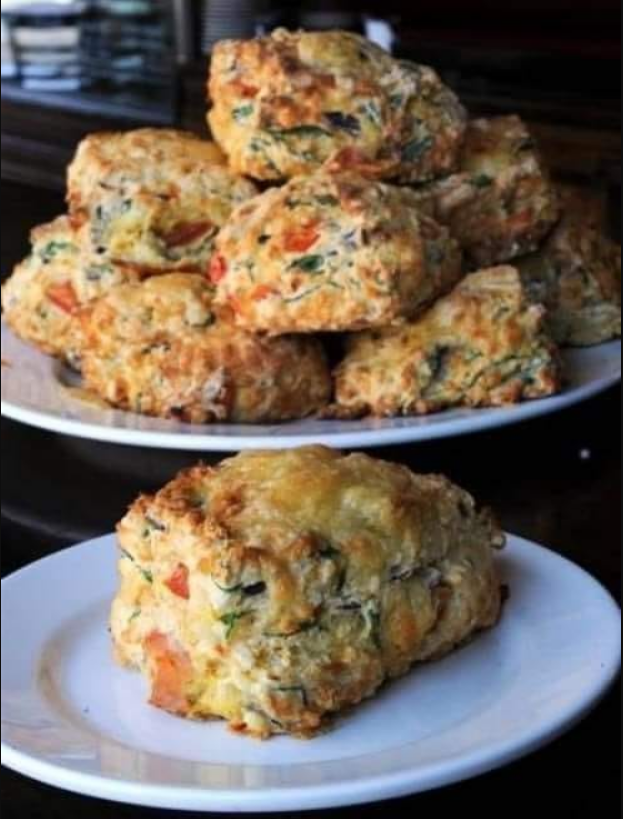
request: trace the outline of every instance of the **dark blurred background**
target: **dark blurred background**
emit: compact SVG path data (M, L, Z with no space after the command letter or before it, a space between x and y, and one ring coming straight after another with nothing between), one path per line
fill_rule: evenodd
M2 0L2 179L60 190L64 180L64 168L78 139L93 129L177 124L205 133L205 80L210 49L219 38L252 36L280 25L317 29L341 27L361 31L400 55L435 65L474 113L519 112L539 130L554 165L563 172L604 180L610 187L620 182L620 5L609 0L518 2L480 0L464 3L445 0L410 5L394 0L367 2L313 2L306 0L105 0L40 2Z

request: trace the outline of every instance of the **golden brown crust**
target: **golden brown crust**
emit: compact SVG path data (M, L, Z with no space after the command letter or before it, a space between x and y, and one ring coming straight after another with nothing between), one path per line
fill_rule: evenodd
M280 29L266 37L245 41L223 41L216 45L212 57L209 93L213 103L208 119L214 137L228 154L234 170L260 179L278 180L311 173L325 165L335 169L350 169L379 178L421 182L453 171L465 127L466 115L458 100L431 68L397 60L361 36L343 31L293 33Z
M561 345L587 346L601 343L621 336L621 247L609 239L606 233L603 205L600 199L587 190L566 186L561 192L563 219L537 252L517 260L517 265L528 293L535 302L544 304L547 309L547 328L553 339Z
M555 224L559 216L558 199L534 139L523 122L516 115L475 120L469 123L461 156L459 173L418 190L422 208L443 224L447 224L476 268L498 264L534 250Z
M169 274L149 279L141 284L117 288L82 313L82 367L84 385L115 406L149 415L178 418L195 423L226 421L251 423L274 422L304 417L320 410L328 401L331 389L329 373L322 349L316 340L293 338L270 339L250 335L230 325L215 320L212 310L213 290L202 277L185 274Z
M560 367L556 348L542 330L544 311L542 307L530 304L522 288L518 273L514 268L501 267L470 274L447 296L439 301L420 318L400 328L353 335L346 357L336 370L336 407L333 413L343 417L371 414L381 416L424 414L455 406L496 406L549 395L557 391L561 384Z
M79 340L76 334L76 316L81 307L119 284L138 280L138 273L94 257L85 251L84 229L79 228L65 215L50 223L36 228L31 233L32 253L17 267L2 289L3 317L16 335L47 353L66 359L76 365L79 355Z
M320 174L294 179L282 188L271 189L237 209L218 236L211 274L217 289L216 306L233 311L236 323L245 329L273 334L349 330L388 325L413 314L452 286L461 275L460 252L446 230L419 213L411 191L370 181L356 174Z
M155 496L139 498L119 526L121 587L112 609L111 626L118 660L141 670L149 682L153 704L192 718L223 717L237 731L263 737L280 732L310 737L323 727L330 716L374 694L384 680L406 673L414 662L439 656L497 620L500 608L500 587L492 552L503 544L502 534L489 513L477 510L470 496L440 476L415 476L408 469L360 455L345 456L324 447L310 447L292 451L246 453L212 468L190 468Z
M178 270L201 272L207 268L212 252L214 237L234 207L255 195L256 190L253 184L231 172L221 151L215 144L181 131L147 128L123 133L100 133L89 136L81 143L68 173L68 204L75 220L89 222L88 234L93 251L103 258L130 265L149 273Z

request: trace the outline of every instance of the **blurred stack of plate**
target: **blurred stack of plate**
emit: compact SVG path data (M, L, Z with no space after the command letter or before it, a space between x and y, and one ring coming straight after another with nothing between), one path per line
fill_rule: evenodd
M201 41L203 53L209 53L216 42L222 39L232 39L254 37L256 30L256 21L259 10L259 3L255 0L204 0L203 7Z
M6 3L2 2L3 39L3 76L16 76L25 87L35 90L47 90L70 91L80 88L85 80L80 58L80 25L86 8L84 2L42 2Z
M360 13L322 7L320 8L305 8L300 12L299 24L301 28L311 31L318 31L336 29L348 30L361 32L363 29L363 19Z
M83 25L83 60L92 79L97 82L107 82L118 86L137 85L166 85L170 82L173 58L170 16L159 0L90 0L91 13Z

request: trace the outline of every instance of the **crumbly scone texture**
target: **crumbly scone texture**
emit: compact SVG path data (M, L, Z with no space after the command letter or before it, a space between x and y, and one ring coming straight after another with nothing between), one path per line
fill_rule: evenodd
M68 172L68 203L74 219L88 221L88 235L93 252L101 257L138 268L142 273L180 270L204 272L211 257L215 236L234 207L255 195L257 191L254 184L231 171L223 154L215 144L188 133L169 129L148 128L120 133L98 133L87 137L80 145Z
M323 350L316 339L286 337L275 339L251 335L230 324L215 319L212 309L213 290L205 278L197 275L174 273L148 279L142 283L118 287L85 309L81 315L81 360L84 386L116 407L154 416L176 418L193 423L224 421L244 423L274 422L305 417L318 411L327 404L331 393L331 378Z
M547 306L547 330L559 345L588 346L602 343L621 336L621 247L608 238L601 202L584 189L566 187L561 190L563 216L559 224L537 252L517 260L517 265L530 298Z
M216 45L212 56L209 94L213 104L208 119L213 136L229 156L233 170L263 180L279 180L313 172L324 166L335 169L355 169L372 177L410 182L423 181L450 173L455 168L467 117L462 106L432 68L397 60L360 35L341 31L317 32L290 32L280 28L269 36L247 41L225 40Z
M488 511L478 511L472 497L441 476L412 474L408 469L359 454L345 456L334 450L316 446L291 451L244 453L213 468L201 466L185 471L156 495L140 497L118 527L120 588L112 607L111 627L117 661L141 671L148 683L151 704L191 719L224 718L235 731L263 738L283 732L308 738L323 728L331 716L373 695L385 680L405 674L415 662L439 657L499 619L500 587L493 551L503 545L503 535Z
M452 287L462 274L461 253L448 231L418 211L416 198L410 190L372 181L353 173L330 174L325 172L297 178L280 188L272 188L237 209L218 235L210 275L217 288L216 306L232 312L236 324L247 329L272 334L351 330L390 325L414 314Z
M561 388L560 363L556 347L543 330L545 308L529 301L523 289L517 270L511 267L499 267L470 274L447 296L439 301L420 318L400 328L356 334L349 339L346 357L336 370L336 404L329 413L341 417L419 415L459 406L479 407L504 405L554 394Z
M501 263L535 250L557 222L560 212L556 189L550 179L534 138L520 118L513 116L471 120L468 126L460 160L460 171L447 178L418 189L421 205L429 215L448 225L474 267L481 268Z
M65 215L50 223L36 228L31 233L31 253L14 271L2 288L3 317L16 335L47 353L64 359L75 365L79 357L79 343L76 318L80 308L118 285L139 280L135 271L106 262L85 252L84 245L84 230L78 227Z

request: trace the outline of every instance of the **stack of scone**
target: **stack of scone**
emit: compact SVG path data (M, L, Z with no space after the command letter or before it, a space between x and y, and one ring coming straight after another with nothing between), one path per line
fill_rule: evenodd
M212 59L209 124L216 144L182 132L150 129L122 134L97 134L83 141L69 170L69 214L33 232L33 254L19 266L3 290L4 317L18 335L81 369L85 385L114 406L138 412L190 421L276 422L319 413L332 418L427 413L453 406L497 405L553 394L564 380L556 345L593 345L620 335L620 248L608 240L603 222L582 193L559 190L550 179L532 136L517 116L470 120L460 103L432 69L393 58L360 36L343 32L295 33L279 30L266 38L218 44ZM340 334L342 358L332 375L322 346L327 333Z

